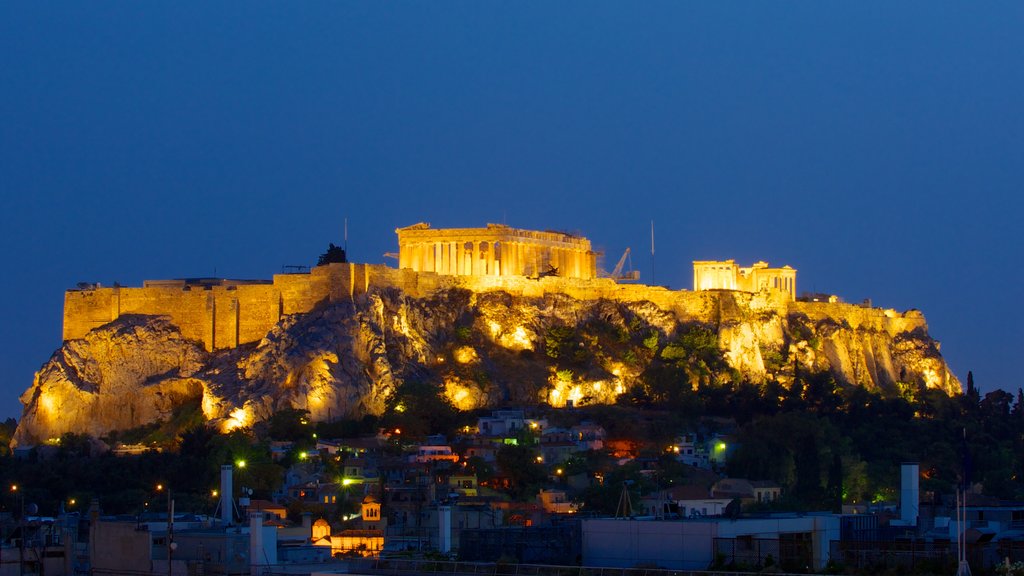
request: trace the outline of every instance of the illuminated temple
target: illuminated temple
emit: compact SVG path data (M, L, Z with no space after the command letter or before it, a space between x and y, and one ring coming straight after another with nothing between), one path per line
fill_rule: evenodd
M694 261L694 291L721 289L754 292L765 290L780 290L789 294L791 301L796 299L796 270L787 265L780 268L770 268L767 262L759 261L748 267L739 267L733 259L724 261Z
M484 228L465 228L431 229L429 224L421 223L397 229L399 248L399 268L445 275L476 276L530 276L552 275L566 278L591 279L596 277L596 256L588 239L566 233L518 229L498 224L489 224Z

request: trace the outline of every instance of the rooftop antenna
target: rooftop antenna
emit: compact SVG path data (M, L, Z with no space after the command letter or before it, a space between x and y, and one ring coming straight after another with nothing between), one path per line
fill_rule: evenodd
M655 246L654 225L654 221L652 218L651 223L651 285L655 285Z
M634 513L628 488L628 485L633 483L628 480L622 483L622 489L616 511L616 518L633 518Z
M966 428L964 428L963 433L965 457L964 474L962 485L958 486L957 495L957 536L958 568L955 576L972 576L970 568L967 561L966 542L966 507L967 491L969 483L967 457Z

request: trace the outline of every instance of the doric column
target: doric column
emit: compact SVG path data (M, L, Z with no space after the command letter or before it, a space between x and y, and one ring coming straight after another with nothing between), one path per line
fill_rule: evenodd
M479 241L474 240L472 243L472 257L471 274L476 275L481 274L480 269L480 245Z
M487 266L486 275L495 275L495 243L492 241L488 243L487 262Z
M399 268L408 268L408 258L409 252L408 245L400 243L399 250Z
M464 246L463 242L460 241L455 243L455 264L454 275L463 275Z

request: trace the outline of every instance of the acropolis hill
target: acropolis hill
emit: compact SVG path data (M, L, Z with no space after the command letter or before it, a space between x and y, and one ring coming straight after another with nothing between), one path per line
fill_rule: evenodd
M287 406L309 410L315 420L381 412L388 397L408 377L431 381L460 409L505 404L610 402L630 387L644 385L644 371L679 335L700 325L716 331L720 350L731 372L694 376L680 386L699 386L740 376L750 382L791 381L794 369L831 372L839 382L892 391L900 383L958 392L960 385L944 362L921 314L837 303L796 301L796 269L758 263L744 269L733 262L694 261L694 290L673 290L599 277L594 253L588 239L564 233L523 230L493 223L484 228L438 229L419 224L397 230L399 267L344 262L321 265L303 273L273 275L272 280L189 279L145 282L142 287L82 287L65 292L63 345L41 369L21 400L26 408L16 439L30 444L71 431L97 435L169 417L181 404L199 400L204 414L226 430L247 425ZM550 351L552 330L563 334L567 328L579 350L569 361Z

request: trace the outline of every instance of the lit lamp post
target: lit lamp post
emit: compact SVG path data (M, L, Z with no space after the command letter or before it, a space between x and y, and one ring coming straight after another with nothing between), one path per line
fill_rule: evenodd
M167 503L167 543L166 541L167 549L168 576L173 576L173 566L172 561L173 557L173 553L177 546L173 539L174 502L171 497L171 491L168 486L166 489ZM158 484L156 488L158 492L166 490L163 484Z
M18 484L11 484L11 492L19 498L20 502L19 530L20 534L19 543L19 574L24 575L24 554L25 530L24 513L25 515L24 495L23 491L20 491Z

